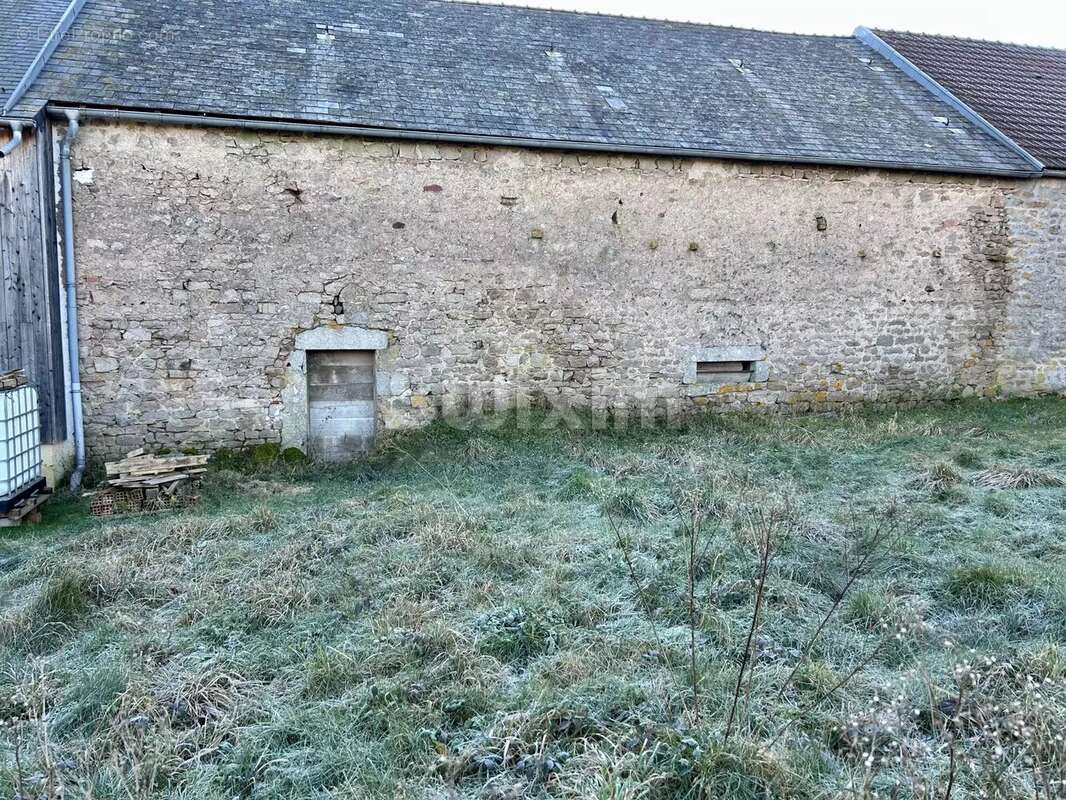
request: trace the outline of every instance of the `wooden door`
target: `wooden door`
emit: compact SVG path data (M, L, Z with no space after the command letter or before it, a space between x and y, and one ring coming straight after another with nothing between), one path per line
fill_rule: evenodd
M376 424L374 386L374 351L307 351L309 419L309 450L313 458L336 462L349 460L371 449L374 443Z

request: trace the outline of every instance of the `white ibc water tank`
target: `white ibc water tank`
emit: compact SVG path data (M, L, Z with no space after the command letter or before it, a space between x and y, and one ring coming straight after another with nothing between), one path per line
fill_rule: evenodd
M30 386L23 386L18 388L0 391L0 512L6 511L26 494L43 484L40 421L37 390Z

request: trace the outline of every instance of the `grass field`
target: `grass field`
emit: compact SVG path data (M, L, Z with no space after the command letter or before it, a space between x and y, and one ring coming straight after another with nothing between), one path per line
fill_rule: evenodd
M4 533L0 547L0 798L190 798L891 798L1066 798L1066 401L1046 400L801 419L708 418L683 429L615 434L498 425L466 430L442 426L395 440L368 461L333 470L235 461L211 471L201 507L175 516L91 521L82 502L56 499L41 526Z

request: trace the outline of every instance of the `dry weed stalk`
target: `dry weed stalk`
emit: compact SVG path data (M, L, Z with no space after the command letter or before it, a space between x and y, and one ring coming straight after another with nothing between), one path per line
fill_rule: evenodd
M680 520L686 537L686 595L688 638L688 667L693 721L699 725L702 714L699 686L700 680L698 653L699 608L696 596L696 587L700 566L707 557L712 543L710 537L704 543L705 527L708 519L716 514L716 506L702 490L690 491L677 484L672 493L675 512Z
M856 585L866 578L879 564L879 558L885 554L887 546L898 539L898 529L894 519L895 511L891 509L882 519L869 539L859 543L856 547L863 551L853 569L846 567L855 555L846 546L844 554L846 581L836 595L832 604L802 648L793 668L780 686L774 698L775 703L780 702L803 664L807 661L813 648L824 632L832 619Z
M669 654L665 649L651 605L647 597L645 587L639 578L633 558L629 541L624 536L611 510L605 510L605 516L612 531L616 546L622 555L626 565L629 579L634 588L646 619L649 623L659 651L670 667L670 662Z
M693 720L698 725L701 715L701 706L699 694L699 678L697 662L697 605L695 593L697 561L705 516L704 506L700 497L688 497L688 514L683 511L675 491L675 507L686 530L687 549L686 588L687 618L689 633L688 642L689 654L689 675Z
M752 513L749 525L755 538L759 560L755 602L748 634L739 670L723 739L723 747L727 744L733 731L737 711L746 672L754 671L755 661L754 647L756 635L760 624L765 600L769 571L775 549L775 533L778 527L787 517L774 512L768 516L761 508Z
M3 720L0 729L9 729L12 740L15 771L14 780L17 800L60 800L64 795L63 781L58 768L51 736L51 723L48 712L49 676L45 666L35 660L30 666L29 685L12 697L11 702L18 712L9 720ZM32 755L36 758L36 772L31 776L26 776L32 764L26 762ZM30 782L37 784L37 788L30 789Z
M913 706L906 677L875 696L870 706L840 729L849 755L861 759L870 778L881 777L881 784L894 780L893 796L898 796L909 783L909 796L918 800L950 800L961 791L988 800L1013 800L1019 797L1047 800L1066 797L1066 742L1063 735L1062 680L1025 674L1022 686L1011 678L1018 675L1017 664L971 653L954 664L950 689L942 687L927 668L918 669L925 708ZM869 800L876 797L868 780L865 787L853 790L856 797ZM883 748L878 742L878 736L889 741Z

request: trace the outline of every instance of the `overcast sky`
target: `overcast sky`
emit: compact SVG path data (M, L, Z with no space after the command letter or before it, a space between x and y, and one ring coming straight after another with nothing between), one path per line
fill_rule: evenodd
M988 39L1066 48L1066 2L1062 0L945 0L728 0L549 0L480 0L490 2L701 22L791 32L848 35L859 25Z

